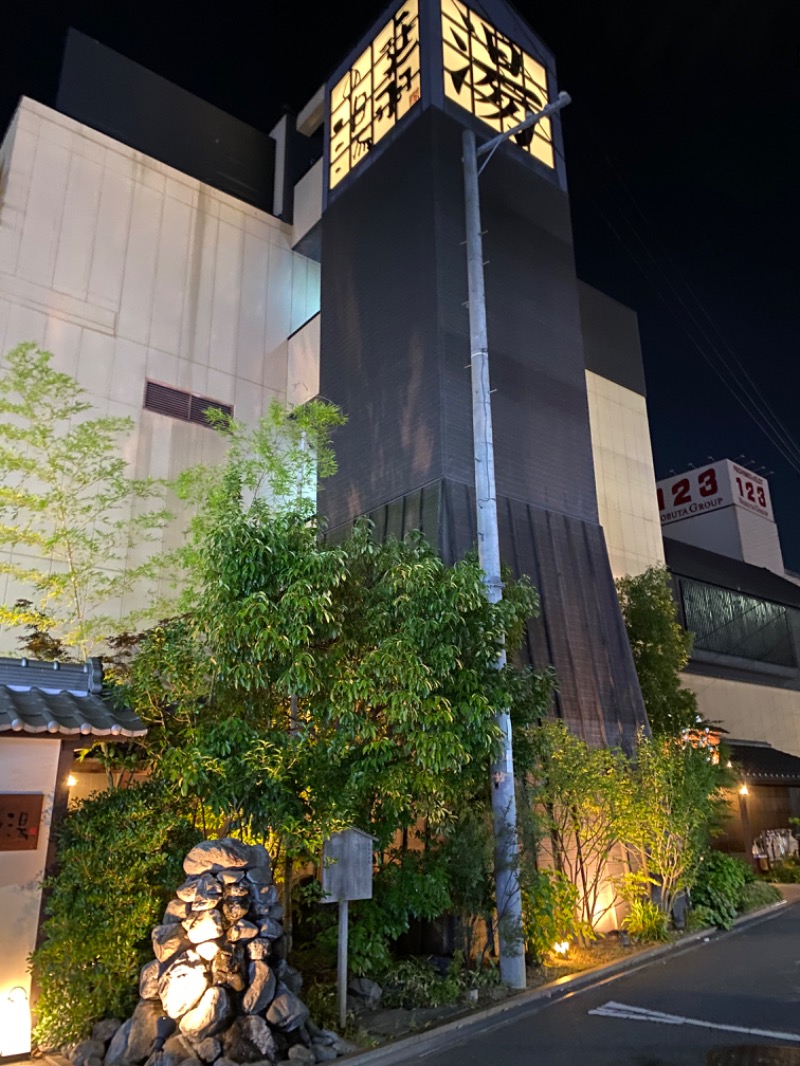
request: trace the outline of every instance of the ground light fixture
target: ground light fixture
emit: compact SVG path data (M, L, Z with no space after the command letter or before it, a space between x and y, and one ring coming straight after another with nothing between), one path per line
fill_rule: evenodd
M28 993L24 987L18 985L0 994L0 1057L4 1058L25 1055L30 1051L31 1016Z

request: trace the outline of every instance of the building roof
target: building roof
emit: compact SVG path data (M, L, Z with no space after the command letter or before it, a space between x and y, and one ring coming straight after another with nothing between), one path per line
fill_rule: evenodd
M736 767L740 769L748 782L758 784L776 783L796 786L800 785L800 758L774 748L767 743L726 741L731 753L731 760Z
M92 659L82 665L20 659L0 658L0 731L29 734L78 735L101 737L136 737L146 734L146 727L132 711L112 707L102 696L102 667L100 659Z
M669 538L664 537L664 547L667 566L673 574L733 590L764 600L800 608L800 586L765 568L754 565Z

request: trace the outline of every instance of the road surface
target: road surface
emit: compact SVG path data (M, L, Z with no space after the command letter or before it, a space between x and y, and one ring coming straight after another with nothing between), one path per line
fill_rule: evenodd
M449 1047L411 1055L407 1061L427 1066L655 1066L722 1066L800 1063L800 904L794 904L633 972L609 979L555 1003L534 1004L526 1014L457 1037ZM735 1053L723 1049L746 1046L776 1049Z

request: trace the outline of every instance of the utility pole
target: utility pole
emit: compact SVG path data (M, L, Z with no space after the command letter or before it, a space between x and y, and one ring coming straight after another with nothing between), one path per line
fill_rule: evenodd
M502 591L492 426L482 242L480 216L478 156L487 155L484 167L501 143L568 104L571 97L562 91L557 100L477 149L475 134L471 129L464 130L462 139L465 192L466 234L471 362L477 529L479 561L483 571L487 601L494 604L502 600ZM491 767L491 787L501 980L513 989L525 989L526 983L518 861L518 841L511 726L508 709L498 709L495 718L501 734L500 749ZM507 661L504 647L497 657L496 668L502 670Z

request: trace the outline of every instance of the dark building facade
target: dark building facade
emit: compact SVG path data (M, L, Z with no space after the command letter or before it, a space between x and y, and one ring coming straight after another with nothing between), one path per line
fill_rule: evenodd
M399 535L420 526L449 562L475 545L474 485L461 136L467 123L486 141L499 126L506 129L556 95L553 57L504 3L481 4L478 14L451 0L439 3L403 4L376 24L377 49L366 41L327 86L326 201L321 223L322 259L320 393L346 410L350 423L335 436L339 473L326 484L321 506L334 533L362 514L370 514L382 535ZM512 141L497 150L481 179L496 470L502 555L517 574L528 574L541 595L542 617L529 627L528 657L537 666L552 664L558 675L557 712L590 743L628 746L646 719L617 602L597 509L580 309L559 130L555 122L532 151ZM364 114L384 120L392 99L397 113L391 127L377 138ZM395 88L382 95L373 89L394 78ZM454 101L465 84L471 87L470 100ZM406 87L414 100L399 105ZM347 152L341 174L334 164Z

